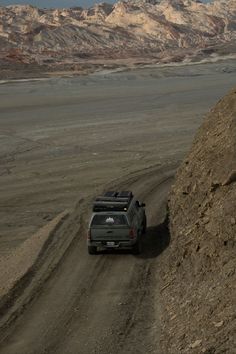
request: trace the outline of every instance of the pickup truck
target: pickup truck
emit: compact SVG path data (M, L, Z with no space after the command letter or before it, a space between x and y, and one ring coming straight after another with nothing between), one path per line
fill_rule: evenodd
M128 191L114 192L116 191L108 191L101 196L96 198L93 205L93 212L89 223L87 245L89 254L96 254L99 249L131 249L134 254L139 254L141 251L141 237L146 231L146 223L145 204L138 201L134 196L132 192Z

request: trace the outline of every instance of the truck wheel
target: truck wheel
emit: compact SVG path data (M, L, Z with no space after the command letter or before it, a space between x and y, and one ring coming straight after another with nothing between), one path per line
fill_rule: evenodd
M132 253L136 255L141 253L141 241L139 238L138 240L135 245L134 245L132 249Z
M97 254L97 247L95 246L88 246L88 252L90 255L94 255Z
M145 224L147 224L146 217L145 218L143 221L142 230L142 234L145 234L146 232L147 225Z

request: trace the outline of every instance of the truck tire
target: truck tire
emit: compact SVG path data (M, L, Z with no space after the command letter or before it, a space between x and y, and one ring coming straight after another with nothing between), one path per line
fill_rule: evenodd
M90 255L94 255L97 254L97 247L95 246L88 246L88 252Z
M142 234L145 234L146 232L147 224L146 215L145 217L142 224Z
M141 252L141 240L139 237L137 241L135 244L132 249L132 253L136 255L140 254Z

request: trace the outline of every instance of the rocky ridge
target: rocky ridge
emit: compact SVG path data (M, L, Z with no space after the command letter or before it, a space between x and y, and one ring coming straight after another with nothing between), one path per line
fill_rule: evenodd
M55 67L55 63L64 65L76 71L76 64L93 59L146 58L153 59L157 62L179 61L184 59L191 60L192 56L200 58L218 51L222 54L235 52L236 26L236 4L234 0L216 0L211 3L205 4L196 0L164 0L158 1L153 0L125 1L119 1L113 5L104 3L98 4L88 9L78 7L67 9L41 9L28 5L0 6L0 64L3 70L10 63L46 65Z
M167 257L165 270L162 274L164 284L162 293L164 303L163 320L165 324L162 338L166 353L224 353L231 354L235 353L236 343L235 339L236 327L236 302L235 298L236 286L235 262L236 258L236 219L235 215L236 203L236 89L223 98L209 114L198 133L189 154L178 171L175 183L171 191L169 204L170 216L171 246Z

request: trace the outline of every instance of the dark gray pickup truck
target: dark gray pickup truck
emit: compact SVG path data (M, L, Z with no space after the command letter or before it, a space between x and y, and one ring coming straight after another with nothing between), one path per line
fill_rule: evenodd
M130 191L114 192L116 191L108 191L94 201L93 208L93 212L89 224L87 245L88 245L88 254L96 254L98 249L131 249L136 254L141 253L141 236L146 230L146 223L145 204L138 201Z

